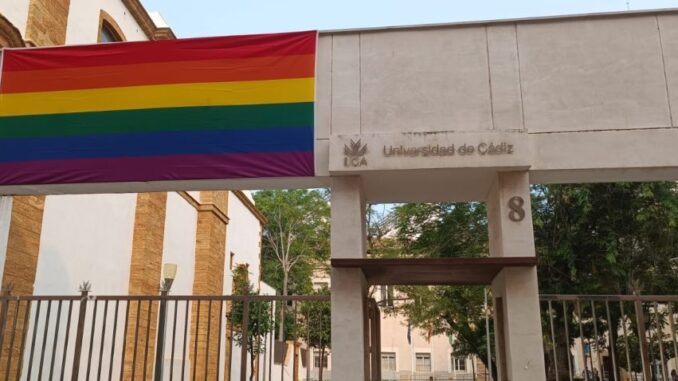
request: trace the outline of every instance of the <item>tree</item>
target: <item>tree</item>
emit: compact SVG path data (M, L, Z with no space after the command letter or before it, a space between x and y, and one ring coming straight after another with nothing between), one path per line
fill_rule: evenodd
M266 348L265 336L273 330L270 321L270 312L269 303L265 301L248 301L248 324L244 328L244 309L245 302L239 301L234 301L231 310L226 316L231 321L235 329L234 336L236 343L242 347L243 343L243 331L247 331L247 349L250 354L250 364L251 366L250 381L254 381L256 362L259 354L264 352ZM254 290L254 286L249 283L248 270L247 265L239 264L233 271L234 278L233 285L233 295L247 296L258 294ZM247 370L242 368L241 373Z
M320 350L320 356L319 381L323 381L323 365L326 360L325 355L326 349L331 348L331 308L329 302L308 301L302 303L300 311L306 326L306 340L308 345ZM327 286L312 293L312 295L330 295L330 291Z
M393 222L400 248L400 256L419 257L478 257L487 255L488 247L487 220L485 205L481 203L472 202L466 203L404 204L393 208ZM440 286L436 287L416 286L408 286L396 288L404 301L389 313L403 314L412 326L425 330L432 335L444 334L455 338L455 355L462 356L476 355L489 368L487 363L486 316L484 308L484 291L482 287L472 286ZM492 367L495 379L497 366L493 363ZM386 253L393 253L390 246Z
M678 294L678 273L674 268L678 248L678 196L676 183L617 183L605 184L533 186L532 191L533 218L536 250L539 261L538 269L540 293L601 294L631 294L635 285L641 285L645 294ZM397 236L404 256L457 257L487 255L487 223L484 205L477 203L436 203L432 204L405 204L395 208ZM470 288L430 288L404 287L399 289L411 300L400 309L415 326L441 333L447 332L458 338L456 346L485 360L485 329L477 329L484 323L478 306L482 305L481 293ZM565 356L578 334L573 307L565 317L559 307L554 312L556 327L567 322L572 333L570 343L558 337L558 353ZM621 314L613 312L609 323L601 309L597 314L599 327L612 333L611 338L617 344L616 337L621 321ZM558 373L567 377L567 358L563 357L557 363L565 368ZM592 325L584 323L584 337L591 337ZM592 316L591 306L583 306L583 316Z
M264 281L279 289L284 296L288 295L291 283L297 291L307 291L311 289L310 281L314 262L325 262L329 257L329 205L326 192L321 190L268 190L255 193L254 197L257 207L268 218L268 224L264 225L263 242ZM284 341L284 324L279 324L279 340ZM285 321L285 307L281 307L281 322Z
M678 275L672 267L672 259L678 257L678 229L678 195L675 183L658 182L654 183L630 183L534 186L532 196L536 248L539 260L538 270L540 292L568 294L630 294L639 289L648 294L675 294L678 290ZM612 308L610 322L606 321L604 310L598 306L596 323L610 333L611 344L604 342L600 345L617 347L617 358L624 358L623 345L617 339L622 317L619 310ZM575 328L569 344L561 334L556 337L559 371L562 380L567 378L567 354L575 338L580 336ZM554 310L554 324L561 327L566 322L573 329L576 319L574 307L564 316L561 307ZM631 350L632 370L639 370L640 361L636 350ZM591 323L584 324L584 337L591 337L593 328ZM630 326L628 331L631 342L637 337L636 327ZM584 305L583 316L592 316L592 308ZM635 311L627 306L626 314L634 320ZM549 379L556 379L553 370L549 368Z

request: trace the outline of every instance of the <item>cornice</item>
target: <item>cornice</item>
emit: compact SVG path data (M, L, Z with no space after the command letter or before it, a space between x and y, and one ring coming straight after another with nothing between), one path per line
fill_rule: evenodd
M262 226L268 223L267 219L249 198L243 192L238 190L239 191L231 191L259 221Z
M23 39L19 30L6 18L0 13L0 36L9 43L8 47L24 47L25 43Z
M212 203L201 203L193 197L187 192L183 191L176 192L199 212L208 212L214 214L218 218L225 224L229 224L229 217L218 207Z
M171 29L172 28L158 28L155 24L146 10L139 0L122 0L123 3L128 9L146 35L149 40L157 40L176 39L176 37Z

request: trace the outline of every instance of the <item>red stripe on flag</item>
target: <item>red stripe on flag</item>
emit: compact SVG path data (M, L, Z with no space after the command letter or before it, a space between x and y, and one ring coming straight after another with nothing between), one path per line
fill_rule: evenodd
M156 62L187 61L292 55L315 54L317 33L314 31L286 33L186 39L113 43L81 46L17 49L5 49L4 54L3 71L42 70L80 67L125 65Z

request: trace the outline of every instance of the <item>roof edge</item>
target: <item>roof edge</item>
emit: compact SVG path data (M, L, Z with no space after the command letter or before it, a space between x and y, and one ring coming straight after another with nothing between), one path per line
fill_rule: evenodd
M396 26L386 26L359 28L319 30L319 35L345 34L367 32L384 32L405 30L428 29L434 29L450 27L466 27L496 25L509 24L521 24L555 22L561 22L576 20L618 18L624 18L639 17L653 15L678 15L678 8L659 8L655 9L650 9L627 11L603 12L598 12L575 14L568 14L549 16L542 16L515 18L463 21L444 23L419 24Z

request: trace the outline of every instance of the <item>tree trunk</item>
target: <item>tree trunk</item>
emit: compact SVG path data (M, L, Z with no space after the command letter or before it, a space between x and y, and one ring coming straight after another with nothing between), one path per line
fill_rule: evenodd
M251 371L249 379L250 381L254 381L255 373L256 359L257 357L254 352L250 352L250 363ZM246 372L246 369L241 370Z
M284 342L284 329L285 317L286 301L283 300L280 315L279 337L279 341ZM283 287L283 291L282 295L287 297L288 289L288 279L289 275L287 270L284 270Z

